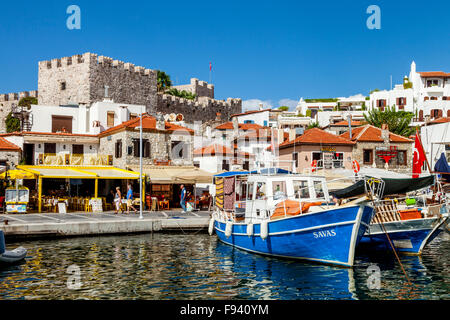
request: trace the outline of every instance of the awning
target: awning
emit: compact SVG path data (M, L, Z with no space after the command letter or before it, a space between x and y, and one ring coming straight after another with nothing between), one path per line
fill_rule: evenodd
M75 167L71 166L63 167L65 166L55 167L37 166L19 165L17 168L33 173L42 178L51 178L74 179L139 179L139 173L137 173L113 167Z
M147 177L151 183L162 184L183 184L208 183L212 183L213 174L192 166L143 166L143 172ZM139 166L130 166L128 167L139 175L140 170Z

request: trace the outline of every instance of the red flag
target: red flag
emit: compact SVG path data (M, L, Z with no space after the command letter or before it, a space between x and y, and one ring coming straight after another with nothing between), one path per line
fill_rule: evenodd
M412 178L418 178L420 173L422 172L422 169L423 163L426 159L426 155L424 154L423 147L421 143L420 138L418 134L418 132L416 132L415 143L413 153L414 151L413 162L413 173Z
M212 63L210 61L210 72L212 69Z

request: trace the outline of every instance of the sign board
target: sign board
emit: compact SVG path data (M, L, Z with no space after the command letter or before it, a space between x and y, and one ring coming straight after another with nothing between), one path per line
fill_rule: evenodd
M321 148L321 151L324 152L336 152L336 147L332 147L325 146Z
M90 200L90 204L92 207L92 212L95 213L102 213L103 211L102 203L102 199L100 198L93 198Z
M6 207L6 211L9 213L26 213L27 204L7 204Z
M65 202L60 202L56 205L58 205L58 212L61 213L65 213L63 214L67 213L67 209L66 204Z

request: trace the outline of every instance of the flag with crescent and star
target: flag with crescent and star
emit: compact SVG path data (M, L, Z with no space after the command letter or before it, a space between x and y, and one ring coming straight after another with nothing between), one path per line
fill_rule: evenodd
M426 156L423 149L418 132L416 132L414 149L413 150L413 171L412 178L418 178L420 173L422 172L422 167L425 160L426 162Z

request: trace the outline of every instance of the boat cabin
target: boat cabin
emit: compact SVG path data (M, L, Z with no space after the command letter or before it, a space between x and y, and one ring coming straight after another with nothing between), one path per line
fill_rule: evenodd
M325 178L320 176L307 176L295 174L279 174L273 175L251 174L239 174L237 175L220 178L216 178L216 205L219 209L232 214L237 221L247 222L251 221L255 223L261 220L269 219L275 211L276 206L286 200L292 200L298 203L299 208L303 203L321 202L328 203L330 198Z

